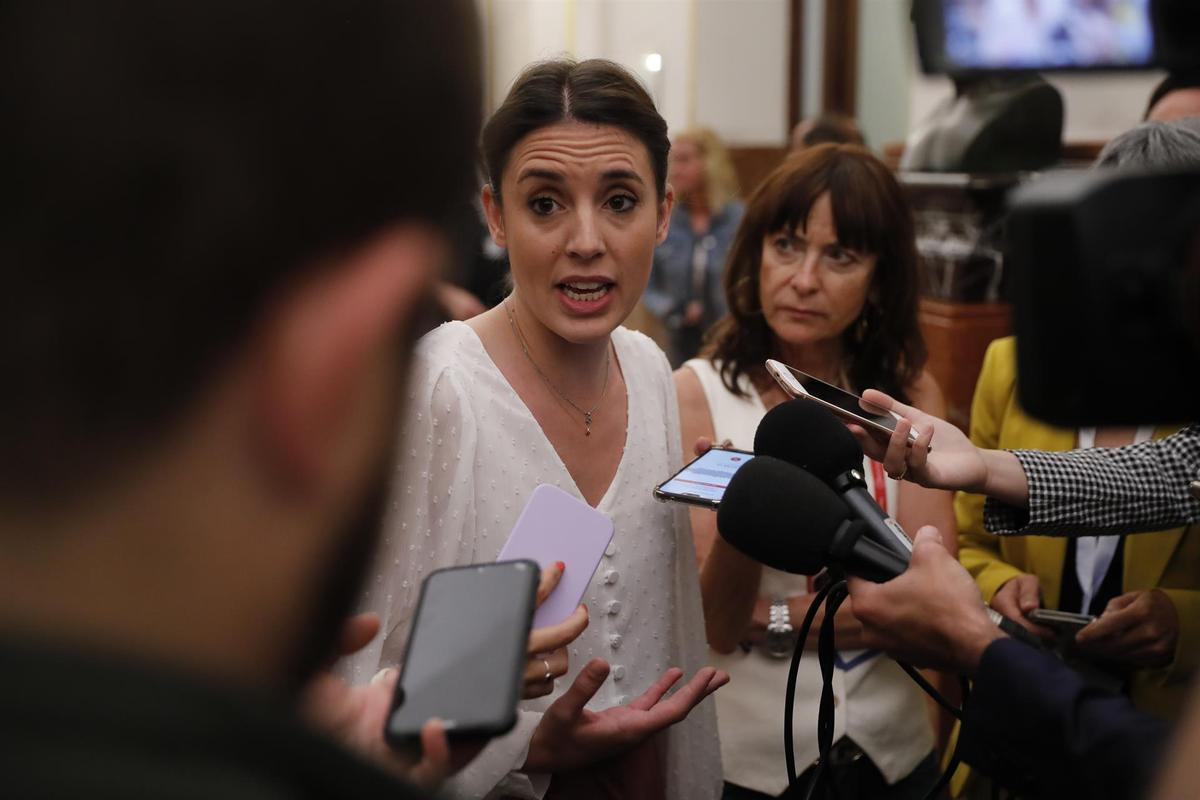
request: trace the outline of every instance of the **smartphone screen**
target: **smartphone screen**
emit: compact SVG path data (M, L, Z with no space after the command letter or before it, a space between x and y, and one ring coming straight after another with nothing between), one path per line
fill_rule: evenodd
M449 735L497 735L510 729L515 722L539 571L535 563L522 560L442 569L431 573L424 583L408 643L394 704L386 726L387 738L395 744L411 744L426 721L435 716L443 720Z
M752 453L729 449L713 448L685 466L682 470L658 487L656 495L669 499L681 500L685 502L696 501L714 507L718 505L730 481L737 470L753 457Z

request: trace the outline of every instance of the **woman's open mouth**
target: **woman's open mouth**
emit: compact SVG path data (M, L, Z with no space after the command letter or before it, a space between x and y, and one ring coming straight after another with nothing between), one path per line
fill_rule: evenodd
M605 297L615 284L602 281L578 281L559 284L559 287L568 298L576 302L595 302Z

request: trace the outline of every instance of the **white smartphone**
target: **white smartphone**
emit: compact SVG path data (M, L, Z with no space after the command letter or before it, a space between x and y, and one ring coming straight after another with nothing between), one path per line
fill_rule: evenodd
M659 500L680 502L712 509L717 508L730 481L738 469L754 457L753 453L739 450L713 447L691 462L670 478L655 487L653 494Z
M790 397L811 400L823 406L844 419L889 437L894 432L899 416L890 411L866 402L859 396L839 388L773 359L767 359L765 365L768 372ZM908 438L910 447L915 441L919 433L915 428L910 430Z

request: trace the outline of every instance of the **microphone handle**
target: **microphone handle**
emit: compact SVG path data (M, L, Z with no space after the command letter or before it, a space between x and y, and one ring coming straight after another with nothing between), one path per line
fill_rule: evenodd
M1041 650L1046 650L1044 642L1015 621L1003 615L991 607L985 607L991 621L1007 635L1036 649Z
M867 536L868 524L860 519L848 519L843 521L833 536L828 549L829 560L843 567L846 572L877 583L887 582L907 570L908 558L902 558Z
M900 526L880 508L864 487L849 485L838 486L835 482L834 488L840 490L840 495L846 504L855 515L869 524L876 532L875 538L882 547L907 561L911 557L912 542Z

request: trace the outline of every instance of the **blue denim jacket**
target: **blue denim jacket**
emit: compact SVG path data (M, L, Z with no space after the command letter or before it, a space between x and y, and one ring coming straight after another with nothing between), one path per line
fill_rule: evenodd
M656 250L649 284L643 296L645 306L663 321L669 331L678 330L684 309L691 299L700 299L706 309L699 329L705 330L725 314L726 305L721 282L727 254L745 211L742 202L733 200L712 216L708 233L698 236L693 233L687 209L682 204L675 207L666 239ZM702 248L706 263L704 284L698 296L693 297L693 259L697 247Z

